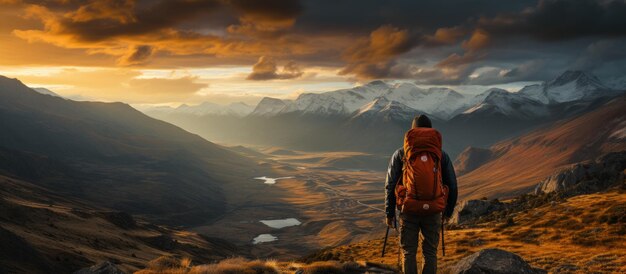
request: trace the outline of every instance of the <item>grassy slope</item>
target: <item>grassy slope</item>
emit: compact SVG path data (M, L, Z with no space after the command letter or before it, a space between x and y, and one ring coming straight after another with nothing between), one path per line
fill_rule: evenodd
M134 271L145 266L147 262L161 256L174 254L191 258L195 260L208 262L226 258L238 253L235 247L221 240L205 238L193 233L175 230L151 224L140 220L136 221L102 208L87 205L77 199L61 197L46 189L27 182L0 176L0 247L0 272L17 273L69 273L105 260L111 261L126 271Z
M533 210L512 215L514 223L498 222L482 223L479 227L446 231L446 257L441 258L442 268L452 265L461 258L479 250L490 247L496 247L517 253L535 267L543 268L551 272L566 273L562 265L574 265L581 273L604 272L623 273L626 269L626 193L622 190L573 197L563 202L544 205ZM380 259L382 240L373 240L326 250L314 255L308 259L366 260L391 265L396 265L397 247L396 237L390 238L387 257Z
M571 120L562 122L550 127L537 130L518 138L496 144L491 149L494 156L485 164L473 171L460 177L459 181L460 197L465 198L480 198L485 196L494 198L509 197L524 193L558 169L566 165L594 158L608 152L626 150L626 144L623 138L617 138L615 134L624 128L624 115L623 111L626 107L626 96L615 99L601 108Z

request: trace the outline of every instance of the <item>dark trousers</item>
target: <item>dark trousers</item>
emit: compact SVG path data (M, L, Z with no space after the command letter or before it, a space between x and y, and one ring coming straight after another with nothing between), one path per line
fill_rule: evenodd
M403 251L403 272L406 274L417 274L417 263L416 258L419 238L419 234L422 233L422 248L424 261L424 265L422 270L422 274L435 274L437 271L437 251L439 240L439 233L441 225L441 214L429 216L408 216L404 214L400 214L400 240Z

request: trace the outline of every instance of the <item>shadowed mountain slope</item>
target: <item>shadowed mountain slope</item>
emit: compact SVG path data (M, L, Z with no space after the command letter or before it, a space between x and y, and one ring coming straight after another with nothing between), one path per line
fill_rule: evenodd
M199 222L220 215L226 202L222 191L229 183L251 175L255 165L251 160L172 125L149 117L125 104L119 103L77 102L40 94L25 86L18 80L0 77L0 128L4 131L0 135L0 169L9 175L27 179L61 194L83 199L96 205L126 211L132 214L142 214L158 221L181 223Z
M198 261L208 262L242 254L235 246L222 240L200 236L194 233L175 230L151 224L140 219L136 219L125 213L95 206L88 205L77 199L64 197L44 188L25 181L13 179L0 175L0 262L0 273L72 273L77 270L106 260L115 262L118 267L129 273L145 266L146 262L163 255L175 255L188 257Z

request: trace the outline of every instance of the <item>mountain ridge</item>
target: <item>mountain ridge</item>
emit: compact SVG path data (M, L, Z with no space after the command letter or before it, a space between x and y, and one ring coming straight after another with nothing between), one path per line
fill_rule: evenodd
M0 140L1 156L10 159L19 153L26 159L38 159L38 165L49 165L55 167L56 176L43 176L34 182L71 197L77 197L101 206L148 216L155 222L197 222L220 215L226 201L222 188L229 187L227 181L238 181L257 168L254 162L230 150L207 141L178 127L150 117L123 103L79 102L41 94L23 85L19 80L0 76L0 128L4 128ZM6 161L0 169L17 171L11 175L20 175L21 166L9 166L13 161ZM188 216L180 215L180 211L187 212Z
M381 80L376 80L363 85L351 88L319 93L302 93L294 100L286 100L270 97L265 97L251 110L237 110L230 106L212 105L213 110L198 111L195 115L233 115L238 117L251 116L259 116L268 117L289 114L328 116L344 116L349 117L356 116L360 110L378 99L383 97L390 101L397 101L418 112L428 114L444 120L451 120L460 115L465 115L488 105L490 109L504 115L517 116L521 118L532 116L545 116L545 110L540 110L550 105L581 100L591 100L606 96L613 96L619 91L608 87L592 74L582 71L572 71L568 70L551 80L538 84L525 86L516 92L511 92L498 88L490 88L479 94L472 96L464 95L450 88L440 87L423 88L408 82L391 84ZM517 109L511 105L534 104L534 109ZM181 107L167 112L193 113ZM149 114L159 112L158 108L146 110ZM500 97L499 103L494 102L496 96Z

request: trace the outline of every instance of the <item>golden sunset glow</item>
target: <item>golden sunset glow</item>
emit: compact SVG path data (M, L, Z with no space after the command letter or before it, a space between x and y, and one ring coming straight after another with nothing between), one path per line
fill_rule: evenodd
M302 92L318 92L356 86L372 79L389 79L415 82L419 84L452 86L497 85L544 80L563 69L562 64L594 69L610 76L616 64L597 65L604 57L593 52L595 42L567 42L579 37L623 34L623 30L615 30L609 25L585 32L573 34L539 26L529 20L551 13L548 4L528 5L526 12L510 10L499 6L487 8L483 14L473 14L476 7L468 4L466 17L451 14L442 4L427 2L422 9L418 3L400 3L386 7L374 1L363 2L363 10L352 10L345 4L332 7L320 2L281 0L262 1L198 0L145 1L137 0L103 1L52 0L47 1L3 0L0 4L0 74L21 79L30 86L49 88L66 97L81 100L121 101L137 104L165 104L198 103L203 101L256 103L264 96L291 98ZM533 53L524 52L524 48L563 43L572 53L551 55L558 67L542 58L555 50L550 46ZM623 39L613 38L610 47L619 48ZM524 36L532 38L521 44L512 42ZM435 14L438 19L428 19L427 14ZM623 63L623 58L610 61Z

